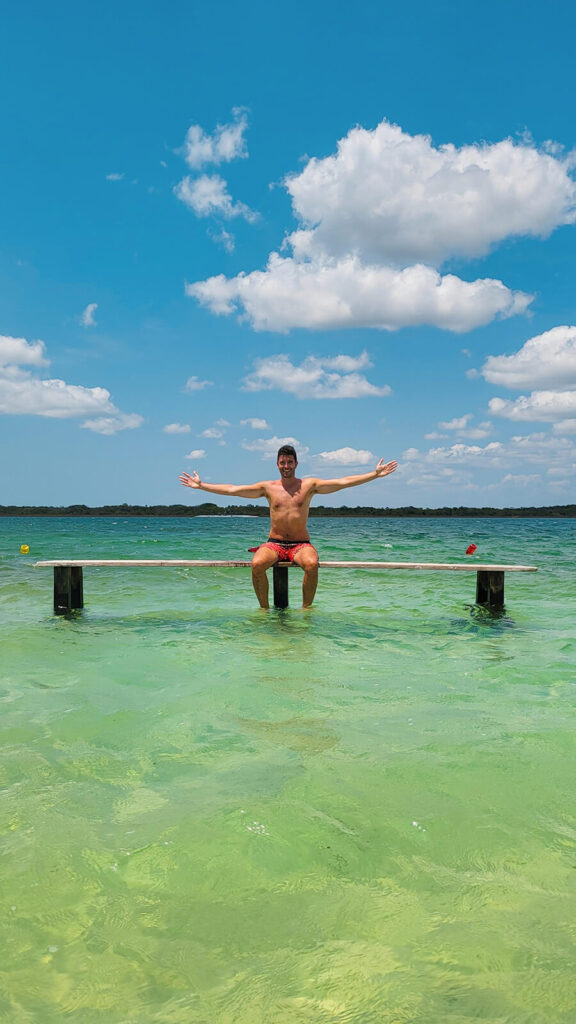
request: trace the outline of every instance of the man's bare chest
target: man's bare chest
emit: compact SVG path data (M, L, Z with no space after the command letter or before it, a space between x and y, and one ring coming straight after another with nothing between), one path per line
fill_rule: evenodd
M280 487L274 486L271 490L268 497L271 510L278 513L295 514L302 513L308 509L310 502L310 494L308 488L300 487L293 491Z

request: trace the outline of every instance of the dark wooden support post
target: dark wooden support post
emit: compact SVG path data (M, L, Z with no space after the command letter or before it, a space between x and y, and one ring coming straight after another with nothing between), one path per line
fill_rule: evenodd
M487 608L491 611L503 611L504 607L504 571L497 571L479 570L477 574L476 601L477 604Z
M72 571L70 567L64 566L54 566L54 612L57 616L69 613L72 607Z
M273 592L274 606L277 608L284 608L288 607L288 567L276 565L273 568Z
M71 567L71 605L72 609L80 609L84 607L83 596L83 571L82 566L77 566L75 567Z

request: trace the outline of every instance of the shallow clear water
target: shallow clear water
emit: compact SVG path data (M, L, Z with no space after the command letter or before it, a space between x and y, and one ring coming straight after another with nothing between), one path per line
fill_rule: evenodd
M290 572L291 609L257 612L247 570L85 569L85 611L66 619L51 615L51 569L33 569L33 561L58 557L241 558L266 535L266 521L254 519L0 519L0 759L2 860L0 934L0 1021L18 1024L459 1024L574 1024L576 1017L574 954L576 907L574 522L553 520L312 520L313 537L324 559L462 561L469 542L478 544L475 560L538 565L540 572L506 576L506 615L497 619L474 607L475 574L325 571L312 613L298 610L299 570Z

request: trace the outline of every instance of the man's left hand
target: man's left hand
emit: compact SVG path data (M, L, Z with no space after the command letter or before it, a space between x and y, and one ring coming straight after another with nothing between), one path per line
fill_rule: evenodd
M384 464L384 460L382 458L378 464L375 470L377 477L382 477L388 475L392 473L397 469L398 465L397 461L392 461L388 463Z

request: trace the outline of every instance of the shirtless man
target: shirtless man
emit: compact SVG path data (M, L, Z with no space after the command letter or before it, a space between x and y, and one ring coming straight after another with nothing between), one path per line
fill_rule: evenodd
M292 561L304 570L303 585L303 608L309 608L312 604L318 583L318 555L309 538L307 523L311 498L317 494L327 494L369 482L392 473L397 467L396 460L385 464L382 458L376 468L368 473L327 480L310 477L300 480L295 474L298 463L295 449L290 445L283 445L278 451L277 462L280 480L264 481L250 485L212 484L202 482L197 472L180 474L180 481L184 486L230 497L254 498L265 497L270 505L270 538L256 550L252 562L252 581L261 609L269 609L267 569L279 561Z

